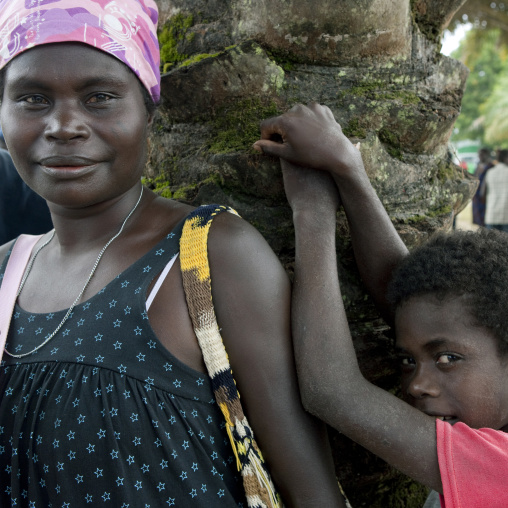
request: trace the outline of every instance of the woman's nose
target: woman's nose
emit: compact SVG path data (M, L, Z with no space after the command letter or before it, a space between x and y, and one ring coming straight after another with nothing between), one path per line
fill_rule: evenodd
M415 370L413 372L404 383L406 386L405 390L407 394L416 399L419 399L428 396L433 397L437 397L440 392L439 383L434 374L433 376L429 366L424 366L420 364L416 366Z
M51 112L48 116L45 131L45 135L47 139L54 141L68 142L74 140L88 138L90 133L85 120L84 115L78 106L65 102L54 104Z

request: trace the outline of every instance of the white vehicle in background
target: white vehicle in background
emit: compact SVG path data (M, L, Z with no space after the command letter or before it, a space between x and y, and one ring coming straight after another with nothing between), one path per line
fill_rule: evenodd
M469 172L473 174L479 161L478 152L481 147L481 142L478 140L461 140L453 143L453 147L455 148L455 153L458 159L458 164Z

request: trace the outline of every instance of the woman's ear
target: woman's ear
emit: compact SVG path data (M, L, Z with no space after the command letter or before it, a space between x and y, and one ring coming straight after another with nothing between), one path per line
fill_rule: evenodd
M147 124L148 129L150 130L153 124L153 122L155 117L156 111L154 111L148 113Z

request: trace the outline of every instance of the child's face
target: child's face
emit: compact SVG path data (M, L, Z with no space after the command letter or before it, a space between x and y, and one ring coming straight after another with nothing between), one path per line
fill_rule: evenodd
M395 322L396 336L396 345L400 355L402 367L402 389L405 400L418 409L429 415L442 418L451 423L463 422L473 428L486 427L508 431L508 358L499 356L497 340L491 332L485 328L473 325L474 320L462 298L449 299L441 302L431 295L411 298L397 309Z

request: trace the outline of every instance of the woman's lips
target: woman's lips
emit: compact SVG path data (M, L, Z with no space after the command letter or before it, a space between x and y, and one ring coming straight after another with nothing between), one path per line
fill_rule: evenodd
M89 166L43 166L45 167L49 168L47 169L58 170L70 171L82 169Z
M71 168L79 167L92 166L98 162L87 157L82 157L78 155L67 156L65 155L51 155L51 156L43 158L39 160L39 164L46 167L51 168Z
M90 159L79 157L66 158L60 157L48 157L40 160L39 164L43 171L49 175L61 178L71 178L83 175L94 170L99 163Z

